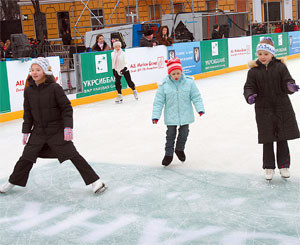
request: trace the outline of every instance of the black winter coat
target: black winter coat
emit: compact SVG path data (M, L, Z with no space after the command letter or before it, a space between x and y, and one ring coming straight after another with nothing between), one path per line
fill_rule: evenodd
M61 86L55 82L51 76L48 76L45 82L37 86L31 77L29 79L29 85L24 92L24 120L22 129L22 133L31 133L29 140L24 149L22 157L35 163L37 157L54 158L58 158L60 162L62 162L74 156L77 152L72 142L70 141L64 141L64 128L68 127L73 128L73 110L69 100L65 94Z
M299 131L293 108L290 100L287 94L292 94L287 87L287 82L295 83L288 70L283 60L273 58L267 67L257 60L249 63L250 70L248 72L247 80L244 86L244 97L248 103L248 97L253 94L257 94L255 105L256 119L258 131L258 143L268 143L276 141L282 141L295 139L300 137Z

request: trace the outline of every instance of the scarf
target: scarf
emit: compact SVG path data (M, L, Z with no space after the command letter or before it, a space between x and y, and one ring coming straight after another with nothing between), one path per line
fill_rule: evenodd
M98 46L99 46L101 50L103 50L104 44L105 43L99 43L98 41Z
M114 50L115 55L114 58L114 66L116 71L119 71L123 68L120 63L119 58L122 53L122 52L121 48L119 51Z

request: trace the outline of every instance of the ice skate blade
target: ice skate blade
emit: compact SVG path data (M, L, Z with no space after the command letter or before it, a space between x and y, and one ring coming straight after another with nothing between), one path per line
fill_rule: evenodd
M124 102L122 101L115 101L116 104L122 104Z

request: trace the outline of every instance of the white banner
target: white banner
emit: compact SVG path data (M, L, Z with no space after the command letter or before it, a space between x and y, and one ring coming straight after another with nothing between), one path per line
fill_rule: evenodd
M144 85L158 82L162 80L167 74L167 69L165 61L167 59L166 54L167 56L167 50L166 46L162 45L161 46L153 47L154 48L146 47L130 49L126 49L127 63L128 68L130 72L132 79L136 86Z
M9 90L11 110L11 112L18 111L23 109L23 93L26 79L29 73L29 69L32 61L27 61L23 62L20 60L16 60L14 61L6 61ZM53 72L54 76L59 84L62 85L60 66L60 61L58 56L54 57L47 57Z
M253 0L253 21L254 23L258 23L262 22L261 5L261 0Z
M229 64L229 67L232 67L246 64L250 61L252 60L252 38L250 37L241 37L239 38L229 38L228 41Z

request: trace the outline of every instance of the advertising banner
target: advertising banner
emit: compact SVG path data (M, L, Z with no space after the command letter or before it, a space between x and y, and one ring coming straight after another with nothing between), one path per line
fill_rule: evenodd
M216 70L223 69L228 67L228 40L226 39L217 39L219 40L203 41L202 41L200 45L201 47L201 62L202 68L201 67L202 73Z
M4 62L0 62L0 114L10 112L10 104L8 83L6 66L6 62L2 61Z
M111 51L105 51L101 52L84 53L80 54L81 69L82 83L83 91L75 96L79 98L97 94L107 93L108 92L115 91L115 78L113 74L112 69ZM121 81L122 89L127 88L127 84L125 81L124 77L122 77Z
M6 61L7 70L7 74L9 87L10 100L11 110L12 112L22 110L23 108L23 93L26 79L29 73L29 70L32 62L30 60L23 62L20 60L16 60L12 61ZM61 78L60 65L60 61L58 56L53 57L46 57L49 61L53 74L57 81L61 85L62 83Z
M252 54L253 60L258 58L257 57L256 52L256 48L258 44L263 37L271 37L273 41L275 49L275 56L277 57L281 57L289 55L289 50L288 33L271 33L273 34L268 34L252 36Z
M291 55L300 53L300 31L296 31L294 32L290 32L288 33L289 37L288 36L289 42L289 54Z
M229 63L229 67L239 66L242 65L246 64L250 61L252 60L252 52L251 37L241 37L239 38L232 38L228 39L228 47Z
M200 42L187 42L183 43L177 43L167 47L168 57L168 59L172 58L177 57L181 60L182 67L185 74L188 75L200 74L201 72L201 63L200 46Z
M125 51L127 58L128 67L130 71L132 79L136 86L144 85L154 83L160 81L168 74L165 61L167 59L166 54L167 54L167 50L166 46L162 45L152 48L146 47L127 49Z

